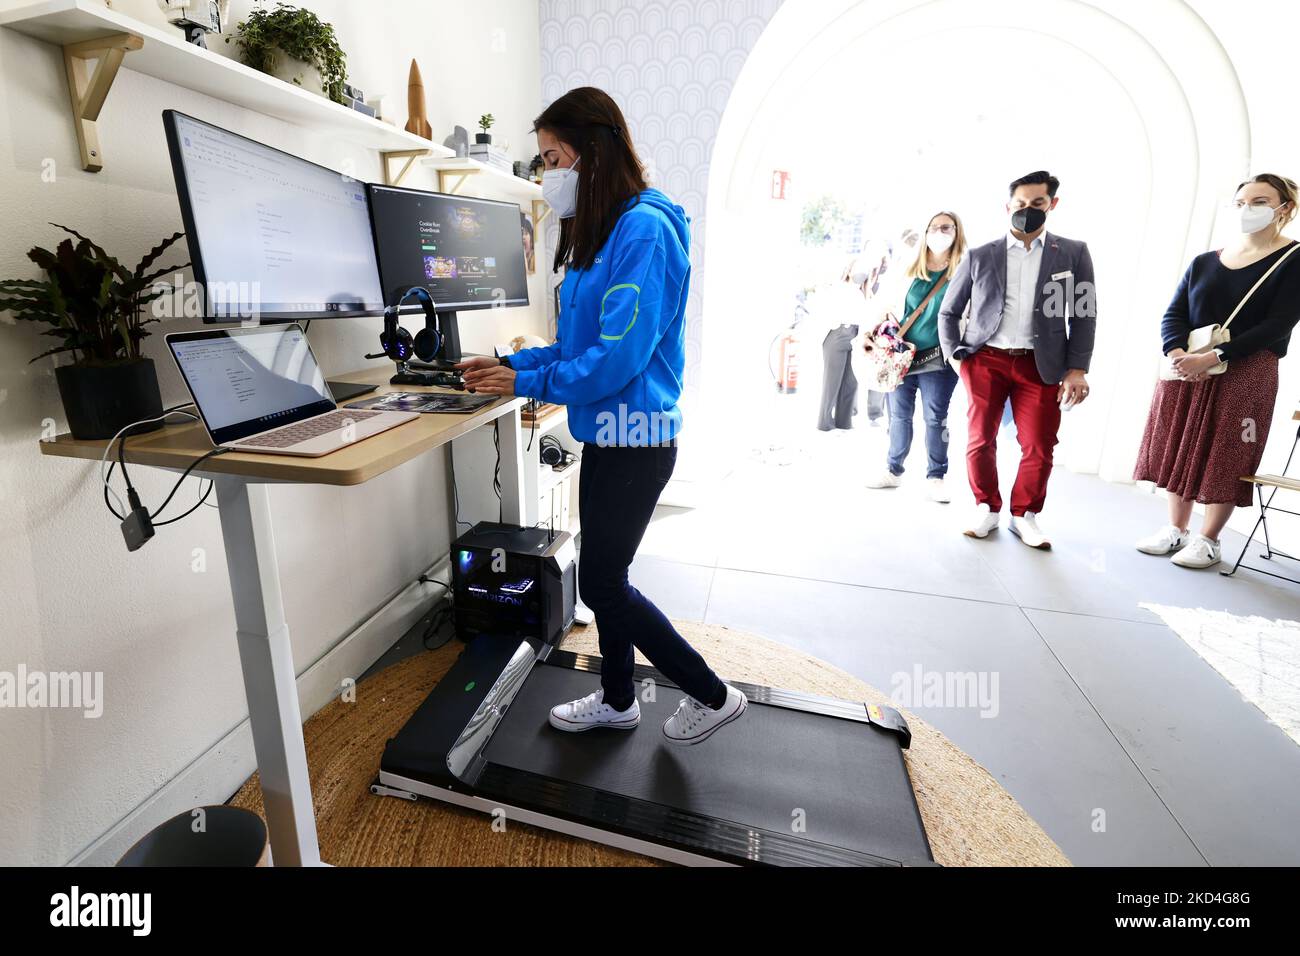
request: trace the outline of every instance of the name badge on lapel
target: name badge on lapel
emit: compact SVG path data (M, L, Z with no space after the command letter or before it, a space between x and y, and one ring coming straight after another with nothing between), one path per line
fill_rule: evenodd
M1052 274L1051 278L1054 282L1063 279L1073 277L1072 269L1064 271Z

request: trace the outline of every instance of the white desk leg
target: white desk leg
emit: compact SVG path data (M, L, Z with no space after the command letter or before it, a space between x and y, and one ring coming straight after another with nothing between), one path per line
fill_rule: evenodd
M265 484L251 484L240 478L215 478L216 488L237 629L237 638L257 762L264 799L273 860L276 865L320 865L320 859L288 626L285 621L267 488Z
M500 446L500 476L503 522L519 525L525 522L525 502L523 461L522 424L520 409L516 407L498 419Z

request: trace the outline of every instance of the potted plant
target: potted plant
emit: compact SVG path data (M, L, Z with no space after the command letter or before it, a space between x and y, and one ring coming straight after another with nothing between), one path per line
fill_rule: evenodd
M246 65L321 94L343 105L346 74L346 57L338 43L333 26L320 20L313 12L280 2L273 10L255 9L236 28L236 35L225 38L227 43L234 41L239 48L241 61Z
M476 144L484 145L492 143L491 135L488 132L495 121L491 113L482 115L478 124L482 132L475 135Z
M65 238L53 251L35 246L26 255L45 272L45 279L0 279L0 312L8 311L18 319L50 326L40 334L60 341L30 361L70 352L74 362L54 369L71 435L80 439L112 438L125 425L162 414L161 396L153 360L140 356L140 342L151 333L144 327L160 320L148 315L145 305L171 291L169 287L152 288L155 281L189 264L150 271L165 251L185 235L177 232L150 250L131 271L98 245L69 227L51 223L79 240Z

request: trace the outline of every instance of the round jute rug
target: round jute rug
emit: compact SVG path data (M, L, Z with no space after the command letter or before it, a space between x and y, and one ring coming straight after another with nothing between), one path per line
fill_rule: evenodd
M493 830L490 817L433 801L412 802L369 794L386 740L393 737L450 666L462 647L454 639L446 647L401 661L357 685L355 702L333 701L304 723L304 731L322 858L340 866L473 866L660 865L658 861L514 822L503 832ZM936 862L949 866L1069 866L1066 856L992 776L932 727L908 713L914 740L905 754L916 797ZM675 621L677 627L723 677L855 701L888 703L887 696L848 674L806 654L758 636L714 625ZM255 774L229 802L263 813L261 788ZM596 654L596 628L575 628L562 647L567 650Z

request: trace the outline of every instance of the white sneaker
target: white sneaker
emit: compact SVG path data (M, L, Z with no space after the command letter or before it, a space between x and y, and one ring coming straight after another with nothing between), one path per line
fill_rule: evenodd
M549 723L556 729L568 732L581 732L600 727L628 730L634 729L639 725L640 717L639 704L634 697L631 707L624 711L618 711L603 702L603 688L585 697L558 705L550 710Z
M1019 537L1023 543L1031 547L1042 550L1048 550L1052 547L1049 540L1038 527L1035 513L1026 511L1022 516L1012 516L1009 527L1012 533Z
M1136 542L1136 547L1140 552L1150 555L1164 556L1180 550L1188 543L1189 533L1188 529L1179 529L1170 523L1155 533L1143 538Z
M886 469L884 472L866 482L866 487L870 489L874 489L897 488L901 483L901 476L896 475Z
M664 734L671 743L682 745L696 744L708 738L718 729L740 717L747 707L747 700L743 693L727 684L727 698L723 706L716 711L690 697L683 698L674 714L663 724Z
M984 538L999 527L1000 514L991 512L988 504L982 503L977 505L972 517L963 533L969 537Z
M1221 551L1219 542L1214 541L1199 533L1190 536L1188 543L1171 558L1172 562L1181 567L1193 569L1202 569L1211 567L1219 563L1221 559Z
M952 500L943 477L927 478L927 494L929 499L934 502L941 503L948 503Z

